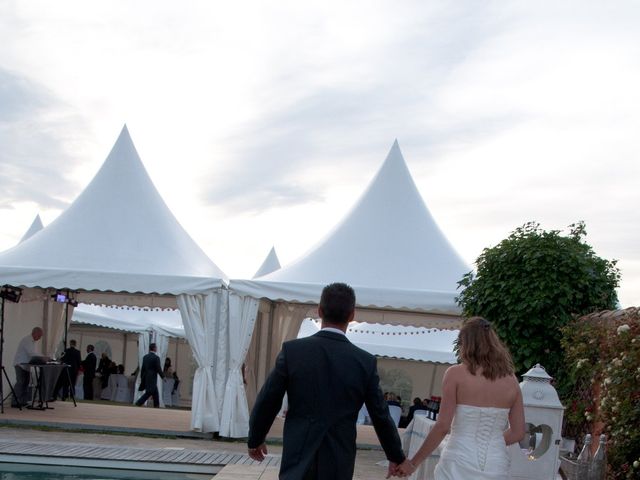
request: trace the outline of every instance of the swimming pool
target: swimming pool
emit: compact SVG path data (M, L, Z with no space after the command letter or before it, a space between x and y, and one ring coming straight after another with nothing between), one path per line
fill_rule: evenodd
M12 463L0 463L0 480L124 480L156 480L160 477L164 480L210 480L214 477L209 474L198 474L132 470L123 470L107 468L98 468L82 467L22 464Z

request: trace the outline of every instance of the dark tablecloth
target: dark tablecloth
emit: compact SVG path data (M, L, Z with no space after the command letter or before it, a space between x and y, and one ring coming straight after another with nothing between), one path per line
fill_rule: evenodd
M59 377L68 366L64 364L44 364L40 365L32 364L22 364L27 365L33 370L38 369L37 374L42 391L42 400L46 402L54 398L56 385ZM41 399L37 398L34 400L38 401Z

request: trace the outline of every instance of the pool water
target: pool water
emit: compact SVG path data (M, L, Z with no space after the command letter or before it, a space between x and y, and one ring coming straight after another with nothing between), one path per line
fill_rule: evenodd
M160 479L165 480L211 480L214 475L181 473L174 473L163 471L122 470L102 468L39 465L4 463L0 463L0 480L125 480L156 480Z

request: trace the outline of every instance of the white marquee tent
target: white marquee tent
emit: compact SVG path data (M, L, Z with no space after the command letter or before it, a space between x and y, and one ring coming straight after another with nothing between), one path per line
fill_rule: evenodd
M433 219L414 183L396 140L383 165L363 195L343 221L308 253L292 264L254 280L231 280L233 290L261 298L301 303L316 303L323 286L334 281L346 281L355 288L359 306L404 310L415 310L453 315L457 315L459 310L455 302L457 283L470 269L454 250Z
M195 373L192 409L192 428L204 432L218 431L224 436L238 436L239 431L246 433L248 418L236 415L237 405L244 400L239 355L243 352L235 344L231 345L227 338L244 338L257 302L226 290L227 277L203 252L180 225L157 192L138 155L125 126L108 157L92 181L72 204L52 223L14 247L0 254L0 284L24 288L22 299L19 304L7 304L6 317L9 323L16 322L25 315L44 311L42 324L45 330L45 353L53 353L63 335L65 310L71 315L69 305L52 301L51 296L58 290L68 290L79 303L170 308L179 307L188 339L199 367ZM28 308L38 302L42 307Z
M124 127L110 154L92 181L71 205L48 226L16 246L0 254L0 277L3 282L18 286L92 291L155 294L183 294L200 293L221 287L227 280L226 275L208 258L176 220L153 185L135 149L126 127Z
M250 280L231 280L230 289L261 300L254 336L247 359L248 395L251 400L274 362L282 341L295 338L305 317L316 317L316 307L323 285L338 281L349 283L356 292L358 308L356 320L362 322L448 329L457 329L460 324L460 311L455 302L457 283L470 269L455 251L437 225L425 204L412 178L396 140L382 166L362 196L340 224L298 261L264 276Z

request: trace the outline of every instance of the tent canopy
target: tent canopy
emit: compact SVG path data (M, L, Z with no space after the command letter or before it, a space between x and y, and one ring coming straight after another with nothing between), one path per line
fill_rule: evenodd
M347 338L355 345L377 356L437 363L456 364L457 360L454 351L454 342L458 335L458 331L432 329L408 326L397 326L351 322L346 333ZM302 323L298 338L306 337L317 333L320 329L320 322L312 319L306 319Z
M218 288L227 282L227 277L203 252L177 221L156 190L141 161L125 125L106 160L92 181L72 204L52 223L14 247L0 254L0 283L21 286L92 291L170 294L192 294Z
M110 307L81 304L73 311L72 324L82 324L91 325L131 332L140 333L153 330L171 337L186 338L179 311L146 308L116 307Z
M231 281L231 289L259 298L302 303L317 302L323 285L338 281L349 283L356 291L358 305L365 307L417 310L455 315L461 313L455 302L457 283L470 269L455 251L437 225L425 204L412 178L396 140L384 163L362 196L340 224L304 256L292 264L257 279Z

